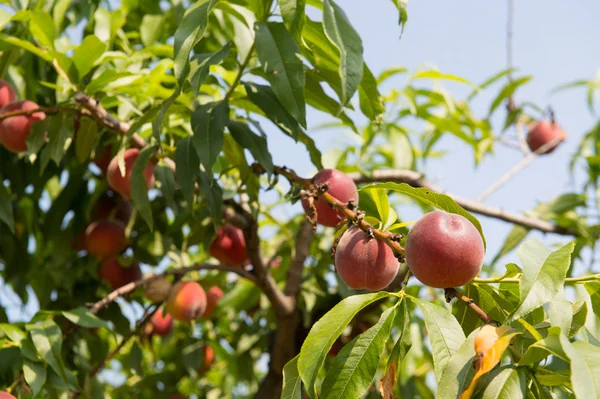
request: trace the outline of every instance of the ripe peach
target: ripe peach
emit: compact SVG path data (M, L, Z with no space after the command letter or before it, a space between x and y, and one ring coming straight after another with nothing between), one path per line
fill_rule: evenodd
M0 399L17 399L14 396L6 392L0 391Z
M132 169L135 161L139 155L140 151L136 147L125 151L124 155L125 167L125 176L122 175L118 165L118 155L111 160L108 166L106 174L108 183L111 188L125 197L131 199L131 190L130 185L131 181ZM155 163L149 162L144 171L144 176L148 189L153 188L155 181L154 173L155 167Z
M246 248L246 244L242 230L231 225L221 225L215 238L212 242L210 248L210 254L220 262L224 264L240 267L245 265L249 262L247 257Z
M338 243L335 255L335 267L338 274L345 284L354 289L368 289L373 291L382 289L389 285L396 275L399 268L399 263L390 247L378 239L369 237L367 233L355 226L352 226L344 233Z
M479 274L483 263L484 255L484 246L483 241L478 231L472 223L461 215L447 213L440 211L436 211L427 214L414 224L407 237L405 250L407 263L414 276L421 282L426 285L437 288L449 288L461 286L468 283Z
M214 362L215 358L214 350L213 350L211 346L207 345L204 348L203 359L203 363L199 371L201 373L205 373L210 367Z
M167 311L177 320L187 322L198 318L202 316L206 309L207 303L206 295L204 289L197 283L192 281L182 282L180 281L174 285L167 301Z
M210 319L217 306L218 302L223 296L223 291L219 287L215 286L211 286L206 292L207 300L207 304L206 309L202 317L205 319Z
M334 169L324 169L317 173L313 178L314 184L323 184L328 183L329 185L327 192L340 201L345 203L352 199L358 206L358 195L357 188L353 180L341 171ZM338 225L345 217L343 213L337 211L323 199L316 197L314 203L317 213L317 222L325 226L334 227ZM306 212L308 208L308 201L304 198L301 202Z
M16 99L16 93L14 89L8 82L4 80L0 80L0 108L1 108L10 103L15 101Z
M153 333L163 337L167 335L172 331L173 325L172 316L164 311L163 309L159 309L151 318L151 324L153 328Z
M526 140L529 148L533 152L537 151L540 148L550 142L556 141L556 143L546 150L541 154L548 154L554 151L555 148L562 142L566 140L566 132L563 130L555 123L546 121L538 121L530 129L527 134Z
M31 115L24 115L9 117L0 121L0 143L9 150L16 153L27 151L27 147L26 140L30 133L32 125L37 122L45 119L45 113L41 112L37 112ZM20 111L33 111L39 108L37 104L31 101L18 101L6 105L0 110L0 114Z
M106 145L101 151L97 151L92 161L104 174L105 174L112 159L112 145Z
M124 199L120 196L111 196L106 193L104 193L97 201L94 207L92 218L93 221L113 219L121 222L125 224L129 222L132 213L133 207L130 202Z
M117 258L110 258L103 262L100 269L100 277L107 282L108 282L113 290L140 279L142 276L141 270L138 263L134 261L129 267L125 267L120 264Z
M112 257L120 253L128 247L128 241L125 232L125 226L122 222L106 220L103 220L94 222L87 227L85 233L85 248L89 254L101 259Z

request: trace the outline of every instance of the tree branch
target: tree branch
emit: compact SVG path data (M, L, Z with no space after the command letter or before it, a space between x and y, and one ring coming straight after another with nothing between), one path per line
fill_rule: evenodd
M488 316L487 313L475 304L474 300L464 295L462 292L455 288L446 288L445 291L446 301L449 302L456 297L466 303L468 307L472 309L483 322L487 324L493 324L498 325L499 323Z
M300 289L302 281L302 275L305 261L309 254L311 244L314 237L314 230L309 222L305 220L301 226L297 238L295 248L295 255L288 270L287 281L284 293L293 300L295 305Z
M426 188L434 192L442 193L449 196L462 207L468 211L507 222L543 232L576 236L579 234L572 230L561 227L540 219L509 212L497 207L487 206L478 202L460 197L446 192L441 188L423 179L423 175L417 172L409 170L380 170L374 172L369 176L363 175L359 173L351 173L347 174L358 184L363 183L392 182L405 183L417 188Z

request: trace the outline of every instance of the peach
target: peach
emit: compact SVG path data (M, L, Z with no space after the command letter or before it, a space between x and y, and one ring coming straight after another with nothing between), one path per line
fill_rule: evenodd
M132 213L133 207L131 203L120 196L110 196L108 193L104 193L98 200L94 206L92 218L93 221L113 219L121 222L125 224L129 222Z
M37 112L30 115L23 115L10 117L0 121L0 143L9 150L16 153L27 151L27 147L26 140L30 133L32 125L37 122L46 118L45 113L41 112ZM39 108L37 104L31 101L18 101L6 105L0 110L0 114L8 113L18 111L32 111Z
M207 303L206 295L204 290L198 283L191 281L184 282L180 281L174 285L167 301L167 311L172 315L174 319L185 322L189 322L202 316L206 309Z
M94 222L87 227L85 231L85 248L89 254L100 259L112 257L120 253L128 247L128 241L125 232L125 226L122 222L106 220L103 220Z
M139 149L133 148L125 151L124 155L125 167L125 175L123 176L118 166L118 155L112 158L108 166L106 174L108 183L111 188L125 197L131 200L131 176L134 163L140 153ZM144 171L144 177L146 181L146 185L148 190L154 186L155 180L154 173L155 165L151 160L147 165Z
M164 311L163 309L159 309L151 318L151 324L153 328L153 333L163 337L167 335L172 331L173 325L172 316Z
M390 247L384 242L378 239L369 237L367 233L355 226L351 226L342 236L337 245L334 262L337 273L347 286L356 289L380 290L390 284L398 272L399 263Z
M323 184L328 183L329 185L327 192L340 201L346 203L351 200L358 206L358 195L357 188L353 180L341 171L334 169L324 169L317 173L312 179L315 184ZM336 226L345 219L345 215L336 210L323 199L318 197L314 201L317 214L317 222L325 226L332 227ZM308 208L308 201L304 198L301 202L306 212Z
M211 346L207 345L204 348L203 359L203 363L199 371L201 373L205 373L210 367L214 363L215 357L214 351Z
M1 108L12 102L16 101L16 93L14 89L8 82L4 80L0 80L0 108Z
M526 140L529 148L533 153L546 144L556 141L555 144L545 150L542 154L548 154L554 151L555 148L562 142L566 140L566 132L553 122L539 121L532 125L527 134Z
M241 267L249 263L246 251L246 244L242 230L231 225L221 225L215 238L212 242L210 248L210 254L222 263L234 266Z
M207 300L207 304L206 309L202 317L205 319L210 319L216 308L219 301L223 296L223 291L219 287L215 286L211 286L206 292Z
M106 173L109 165L113 157L112 154L112 145L107 145L100 151L96 152L92 161L103 173Z
M130 266L126 267L120 264L117 258L110 258L103 262L100 269L100 277L108 283L111 287L114 290L122 286L141 279L142 275L138 262L133 262Z
M7 392L0 391L0 399L16 399L15 397Z
M483 241L478 230L469 220L458 214L452 214L440 211L435 211L427 214L414 224L407 237L405 251L407 264L415 277L423 284L437 288L449 288L461 286L468 283L480 273L485 253Z

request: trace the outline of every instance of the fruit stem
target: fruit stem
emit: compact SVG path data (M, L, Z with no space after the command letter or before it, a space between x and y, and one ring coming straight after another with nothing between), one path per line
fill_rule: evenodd
M498 325L498 323L494 320L489 317L486 312L482 310L479 306L475 304L474 300L466 296L462 292L455 288L446 288L445 291L446 299L449 303L452 299L457 298L466 303L468 307L472 309L484 323L489 324L493 324Z

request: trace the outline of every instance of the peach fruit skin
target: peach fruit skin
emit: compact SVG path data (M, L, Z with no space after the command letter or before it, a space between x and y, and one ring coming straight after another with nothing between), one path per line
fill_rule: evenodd
M415 277L423 284L436 288L451 288L465 285L478 275L482 266L485 251L483 241L478 231L472 223L461 215L447 213L440 211L435 211L424 215L409 231L406 242L405 253L408 266Z
M399 263L390 247L383 242L375 238L369 238L366 232L355 226L351 226L343 235L338 243L335 255L335 267L339 276L344 282L348 286L355 289L368 289L374 291L382 289L389 285L396 275L399 268Z
M566 132L560 128L557 124L545 121L540 121L533 125L528 132L526 139L529 148L533 153L544 145L555 140L560 139L557 143L550 148L543 152L543 154L548 154L554 151L554 150L561 142L566 140Z
M98 200L94 206L93 212L92 221L96 221L108 219L113 219L121 222L125 224L129 222L133 209L132 204L128 201L117 195L112 197L105 193Z
M218 286L213 286L208 289L206 293L207 299L207 304L206 309L202 317L205 319L210 319L215 310L219 301L223 296L223 292Z
M104 261L101 266L100 273L101 278L109 283L113 290L140 279L142 276L141 270L137 262L132 263L129 267L125 267L120 264L116 258L111 258Z
M202 316L206 309L207 303L206 295L204 290L197 282L179 282L174 285L168 299L167 308L168 313L172 315L174 319L185 322L189 322Z
M249 262L247 256L245 239L242 230L234 226L228 225L224 225L219 227L217 234L210 247L210 254L221 263L239 267L246 265Z
M0 108L1 108L10 103L15 101L16 99L16 93L14 89L8 82L4 80L0 80Z
M17 399L14 396L6 392L0 392L0 399Z
M16 153L27 151L27 147L26 140L30 133L31 127L34 123L45 119L45 114L41 111L28 116L25 115L15 116L0 121L0 143L9 150ZM39 108L37 104L31 101L20 101L8 104L0 110L0 114L5 113L19 111L32 111Z
M204 349L204 359L203 364L200 370L198 371L201 373L206 372L214 362L215 356L214 351L211 346L205 346Z
M327 192L335 198L346 204L349 200L354 200L355 204L358 205L358 195L357 188L353 180L344 173L335 169L324 169L317 173L313 178L314 184L322 184L329 183L329 188ZM322 198L315 198L315 206L317 213L317 222L322 225L329 227L336 227L346 216L342 213L337 211ZM308 209L308 200L302 200L302 204L305 211Z
M137 149L133 148L125 151L124 155L125 167L125 176L121 175L121 172L118 166L118 155L112 158L108 166L106 175L109 186L115 191L127 198L131 200L131 183L132 169L135 161L141 152ZM155 166L151 161L147 165L144 171L144 177L146 181L148 190L154 186L155 180L154 174Z
M172 331L173 325L172 316L164 311L163 309L159 309L151 318L151 322L153 329L153 333L163 337L167 335Z
M120 221L102 220L91 223L85 230L85 248L89 254L98 258L103 259L111 257L120 253L128 247L128 241L125 232L125 225Z

